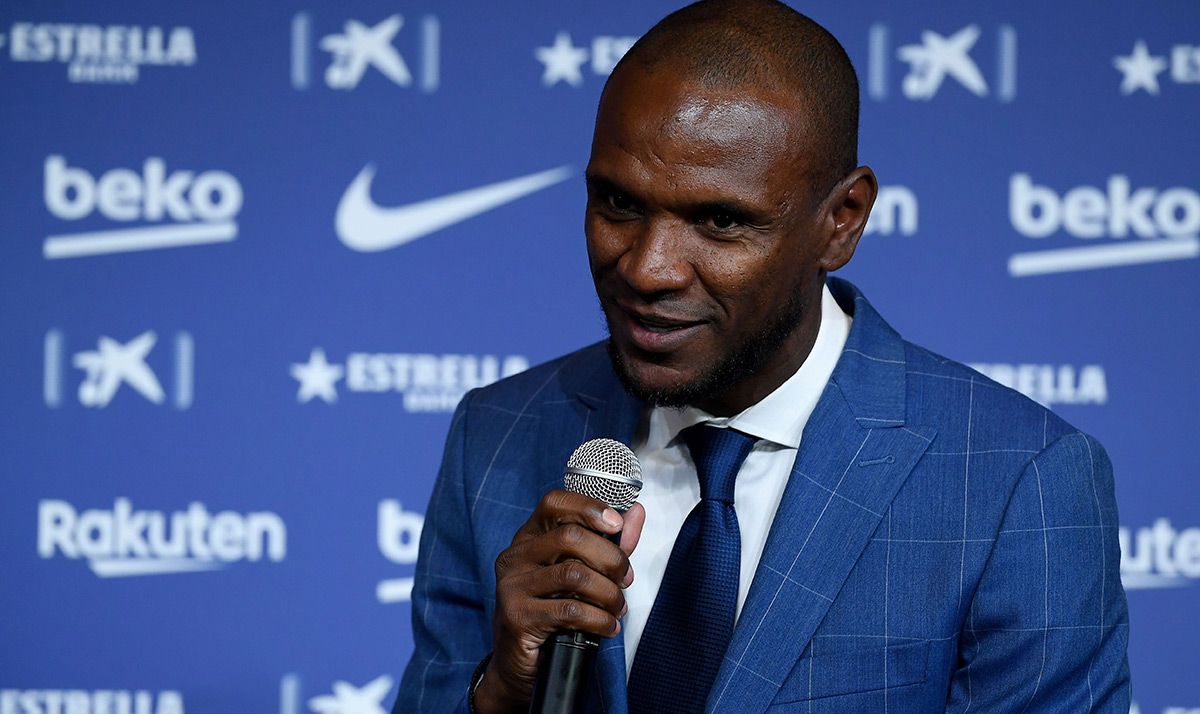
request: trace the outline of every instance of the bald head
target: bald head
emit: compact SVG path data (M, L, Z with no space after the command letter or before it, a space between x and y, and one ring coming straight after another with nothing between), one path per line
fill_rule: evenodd
M829 188L857 166L858 83L855 71L842 46L828 31L804 15L775 0L703 0L668 15L636 42L613 71L613 78L625 72L670 72L710 89L763 88L794 97L802 115L794 118L813 154L807 158L815 187Z

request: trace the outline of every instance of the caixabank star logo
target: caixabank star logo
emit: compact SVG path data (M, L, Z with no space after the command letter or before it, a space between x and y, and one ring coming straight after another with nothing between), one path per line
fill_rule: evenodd
M45 334L43 361L43 399L47 407L57 409L73 402L90 409L104 409L114 402L134 395L153 405L170 405L178 410L188 410L193 403L195 342L190 332L178 331L161 348L159 334L153 330L145 330L129 338L116 338L105 334L76 347L63 329L51 329ZM79 381L73 391L67 388L76 384L76 375Z
M354 682L360 681L335 680L331 685L317 685L325 693L309 696L303 692L304 683L299 673L288 673L280 679L280 714L387 714L386 703L394 698L393 690L397 682L388 674L381 675L360 685Z
M868 34L868 55L864 73L866 95L874 101L886 101L896 93L906 101L929 102L943 96L961 96L990 99L1005 103L1013 102L1017 93L1017 32L1012 26L1003 24L991 28L975 23L952 29L927 27L915 32L882 22L871 24Z
M404 89L415 88L424 93L436 92L440 83L440 21L434 14L409 19L400 14L393 14L376 21L364 21L357 18L344 19L340 28L334 29L308 11L293 15L291 26L291 82L294 89L303 91L315 84L314 69L321 69L319 80L329 89L345 92L355 90L365 81L372 83L382 80L387 85ZM317 26L331 30L317 35Z

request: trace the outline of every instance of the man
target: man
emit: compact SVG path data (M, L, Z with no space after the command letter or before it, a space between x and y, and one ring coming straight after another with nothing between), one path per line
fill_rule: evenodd
M604 638L585 698L589 710L607 712L1128 711L1127 627L1109 461L1098 444L1039 406L963 367L901 340L851 284L825 278L850 260L878 189L872 170L856 165L858 81L840 44L812 21L773 1L703 2L667 16L632 48L611 75L601 99L587 176L587 252L611 339L468 395L455 415L421 543L413 610L416 646L394 711L520 712L527 710L541 644L557 630L585 631ZM608 436L632 445L643 464L642 502L622 517L597 501L558 490L564 463L579 442ZM619 548L603 536L621 532Z

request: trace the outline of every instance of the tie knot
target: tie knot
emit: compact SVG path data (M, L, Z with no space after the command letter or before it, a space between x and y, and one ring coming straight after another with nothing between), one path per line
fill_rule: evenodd
M758 439L733 429L716 427L709 424L699 424L686 429L681 433L689 449L696 467L702 500L713 499L733 505L735 480L740 467Z

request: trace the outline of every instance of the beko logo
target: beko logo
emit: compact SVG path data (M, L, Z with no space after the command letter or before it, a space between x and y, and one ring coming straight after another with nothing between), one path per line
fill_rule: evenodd
M98 213L106 219L119 222L141 221L166 224L74 233L47 237L44 244L44 258L53 259L231 241L238 235L235 217L243 206L243 190L238 180L226 171L210 170L198 173L188 170L169 170L161 157L146 158L140 174L130 169L116 168L105 172L97 179L85 169L69 166L64 156L52 154L44 162L44 199L46 207L53 216L66 221L76 221Z
M1114 175L1109 178L1105 191L1093 186L1080 186L1067 191L1060 197L1052 188L1034 184L1029 174L1013 174L1010 184L1010 218L1013 226L1022 234L1035 239L1051 235L1061 229L1073 236L1086 239L1105 237L1124 238L1131 235L1144 238L1195 236L1200 230L1200 194L1190 188L1179 186L1160 191L1152 187L1133 188L1127 175Z
M71 559L87 559L93 572L101 578L214 570L239 561L282 561L286 555L286 527L279 515L270 512L240 513L225 510L212 515L202 503L192 502L186 511L173 512L134 510L128 498L116 498L111 510L91 509L80 512L70 503L60 500L42 500L38 509L38 555L48 560L58 555Z
M1030 174L1016 173L1010 179L1009 215L1011 224L1018 233L1033 239L1044 239L1061 231L1075 238L1091 241L1103 238L1119 239L1136 238L1141 240L1122 242L1101 242L1086 246L1014 254L1009 260L1009 271L1014 277L1200 257L1200 192L1182 185L1161 190L1154 187L1134 187L1129 177L1119 174L1110 176L1104 189L1094 186L1078 186L1059 194L1055 189L1035 183Z
M377 523L377 543L380 553L393 564L408 566L414 565L417 561L420 536L424 523L424 517L422 513L404 510L400 502L393 499L384 499L378 504ZM393 603L410 601L414 578L410 576L385 579L377 583L376 596L380 603Z

